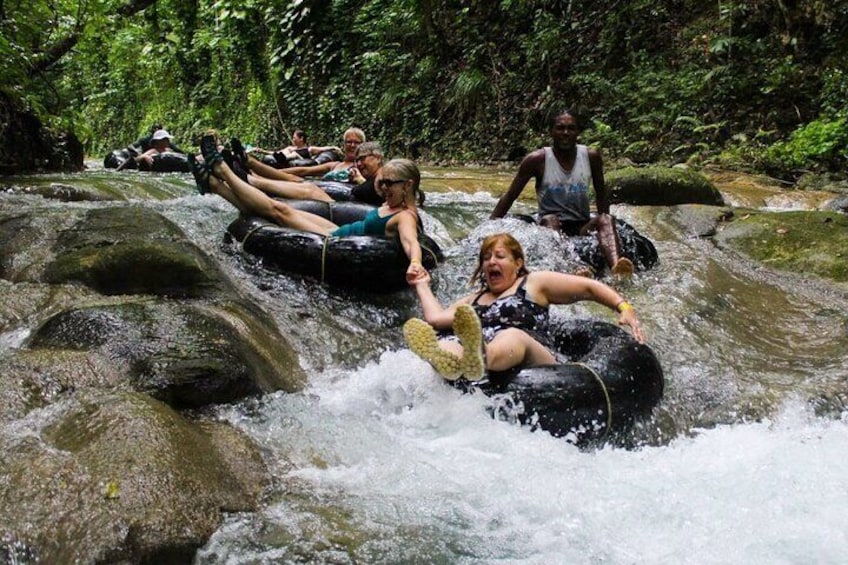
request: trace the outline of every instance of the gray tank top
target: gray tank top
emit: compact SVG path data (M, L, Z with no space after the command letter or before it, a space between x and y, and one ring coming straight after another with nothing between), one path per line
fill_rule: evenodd
M590 218L589 185L592 179L587 146L578 144L574 166L571 171L565 171L559 163L554 155L551 147L545 147L545 167L541 184L537 182L536 189L539 212L539 216L547 214L557 214L561 220L587 222Z

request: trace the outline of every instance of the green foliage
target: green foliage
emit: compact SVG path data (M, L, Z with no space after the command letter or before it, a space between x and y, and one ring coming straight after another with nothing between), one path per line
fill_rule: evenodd
M838 147L844 138L848 84L844 54L848 49L848 0L777 3L770 0L703 2L695 0L637 0L618 2L499 0L207 0L195 2L159 0L135 15L119 11L127 3L35 0L29 4L4 4L5 17L0 20L0 54L5 62L3 88L55 122L70 125L83 135L89 151L97 153L130 141L161 120L182 143L209 126L267 147L284 144L292 128L304 128L315 143L337 143L347 126L360 126L390 152L437 159L498 159L547 142L547 117L564 107L584 109L594 124L583 133L584 141L638 161L703 161L717 157L782 169L845 167L845 157ZM78 41L72 49L38 74L31 71L68 37Z
M787 141L775 143L765 153L764 158L766 166L773 170L785 172L790 171L800 172L807 169L822 170L839 170L848 165L848 120L843 117L836 119L817 119L795 130Z

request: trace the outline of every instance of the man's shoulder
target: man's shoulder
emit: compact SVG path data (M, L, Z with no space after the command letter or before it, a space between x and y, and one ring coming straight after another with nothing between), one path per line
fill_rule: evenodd
M531 164L543 164L545 160L546 152L547 147L542 147L531 152L525 155L526 156L522 159L522 163Z

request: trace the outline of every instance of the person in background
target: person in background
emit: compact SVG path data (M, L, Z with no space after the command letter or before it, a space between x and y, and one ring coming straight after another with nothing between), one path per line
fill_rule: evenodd
M358 146L355 155L355 166L350 169L350 180L354 185L350 192L354 201L380 206L383 202L383 197L376 187L378 177L384 162L383 150L377 142L365 142Z
M301 160L308 160L326 151L334 151L342 155L341 149L335 146L309 146L307 142L307 136L303 129L297 129L293 131L291 138L292 143L285 147L275 150L269 150L261 148L253 148L252 151L261 154L268 155L272 155L280 165L284 167L289 166L290 162Z
M156 123L151 126L148 134L141 137L132 144L138 154L143 154L153 147L154 137L157 131L164 130L164 129L161 123ZM175 144L168 133L168 149L177 153L186 154L186 152Z
M622 255L620 239L616 231L614 218L610 214L609 196L605 187L602 157L599 151L577 143L582 128L577 115L573 110L566 110L554 115L550 131L552 145L532 152L525 156L508 190L498 201L491 215L492 219L501 218L507 213L530 179L534 177L538 206L538 220L540 224L556 229L569 236L584 235L592 231L596 234L606 261L614 275L626 277L632 275L634 266L630 259ZM589 186L590 181L595 189L597 216L591 218L590 211Z
M350 182L350 173L349 169L355 165L355 154L356 150L362 143L366 142L366 137L363 131L358 128L350 128L344 132L343 141L343 149L344 159L341 161L331 161L317 165L301 167L291 167L285 170L290 174L301 176L321 176L325 180L330 180L344 182Z
M266 178L270 179L288 181L302 181L304 177L317 177L323 175L322 179L344 182L350 182L350 168L354 166L355 152L357 147L365 141L365 135L363 131L357 128L349 128L344 135L344 159L340 161L328 161L320 164L307 166L289 167L285 169L277 169L248 154L246 160L249 171Z
M549 332L549 305L554 304L569 304L588 299L603 305L618 313L620 325L629 326L635 339L644 344L645 337L633 306L613 289L600 281L580 276L548 271L528 271L521 244L511 234L501 233L484 238L480 248L477 267L471 278L480 284L480 289L461 298L446 308L441 305L431 289L429 274L423 273L409 283L415 288L425 319L413 318L404 323L403 331L410 349L433 366L445 379L454 380L462 376L468 380L477 380L483 377L485 371L505 371L513 368L553 364L557 362L552 351L553 339ZM439 341L435 330L452 330L454 335Z
M164 129L158 129L152 133L148 149L135 157L140 170L152 170L154 163L154 157L160 154L169 152L173 153L177 153L172 147L170 134Z
M173 143L171 136L158 122L150 128L149 134L141 137L126 149L131 157L126 160L115 169L119 171L130 165L130 163L136 163L141 170L151 170L153 167L154 156L161 153L170 152L186 154L186 152Z
M190 160L194 176L201 193L213 192L224 198L244 214L258 216L282 226L327 236L376 235L398 238L403 249L410 261L406 274L408 282L427 274L421 262L422 252L418 237L420 221L417 210L424 200L424 194L420 188L420 173L414 162L404 159L396 159L384 164L380 172L381 177L376 185L385 200L381 206L370 211L363 220L340 226L318 215L296 209L283 202L272 198L243 180L230 168L219 151L215 133L210 132L201 139L201 150L204 160L202 164L194 159Z

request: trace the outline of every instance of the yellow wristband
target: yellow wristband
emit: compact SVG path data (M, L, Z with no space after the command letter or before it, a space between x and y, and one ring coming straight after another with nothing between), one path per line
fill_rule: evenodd
M422 265L421 261L413 259L414 260L410 260L410 264L415 265Z
M620 313L624 313L625 311L632 310L634 309L632 305L628 302L626 300L621 302L616 306L616 310Z

